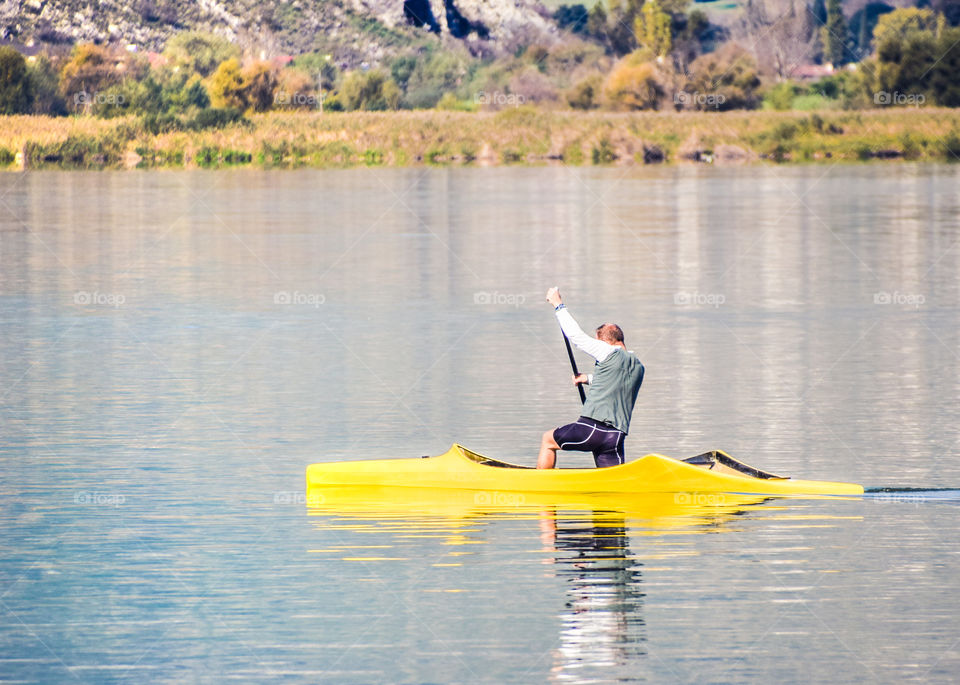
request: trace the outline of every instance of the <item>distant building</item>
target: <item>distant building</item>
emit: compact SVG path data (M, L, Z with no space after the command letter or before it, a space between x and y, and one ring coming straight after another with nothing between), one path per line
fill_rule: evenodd
M832 75L836 72L833 65L829 64L805 64L797 66L790 74L791 77L798 80L815 80Z

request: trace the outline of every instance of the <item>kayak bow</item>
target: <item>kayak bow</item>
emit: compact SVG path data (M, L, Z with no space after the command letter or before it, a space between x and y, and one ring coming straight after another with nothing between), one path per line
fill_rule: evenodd
M567 468L540 470L491 459L455 444L446 453L435 457L412 459L389 459L311 464L306 471L307 489L347 487L413 487L418 488L508 492L620 494L659 493L740 493L774 495L858 495L863 493L862 485L823 481L800 480L774 475L746 465L717 449L683 461L658 454L649 454L626 464L604 468Z

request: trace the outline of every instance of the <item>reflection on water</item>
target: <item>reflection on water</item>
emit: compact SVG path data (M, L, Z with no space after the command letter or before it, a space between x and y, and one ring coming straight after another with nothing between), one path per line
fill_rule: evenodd
M457 572L447 587L426 587L423 592L444 594L471 592L467 578L492 572L494 585L516 584L524 574L536 583L537 593L553 597L549 613L557 618L546 637L549 680L560 683L643 680L637 673L654 672L647 664L644 568L658 574L675 570L669 564L696 558L695 536L734 533L751 520L775 521L782 525L829 528L852 517L808 512L809 500L716 494L697 503L669 493L619 499L621 509L580 509L563 504L557 495L514 494L510 504L493 505L469 491L439 491L410 488L312 488L307 495L308 510L316 531L332 541L307 553L322 568L334 560L363 566L363 579L376 584L383 577L397 578L396 566L429 567ZM504 561L490 568L487 557L493 544ZM529 619L520 610L516 619L523 627Z
M640 563L631 557L625 518L597 511L588 519L564 519L554 513L541 516L540 527L544 543L555 550L556 576L566 584L566 598L559 637L560 646L553 651L554 663L550 673L557 681L567 682L582 675L586 669L622 668L646 653L644 645L641 580Z

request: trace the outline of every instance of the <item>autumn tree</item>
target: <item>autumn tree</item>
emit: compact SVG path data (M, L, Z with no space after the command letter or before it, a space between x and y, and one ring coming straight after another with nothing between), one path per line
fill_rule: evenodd
M252 64L242 71L242 84L248 104L253 109L258 112L266 111L272 108L275 103L275 94L278 83L276 71L269 63L260 61Z
M613 109L630 110L658 109L666 93L663 76L658 69L656 63L652 61L653 54L647 50L638 50L620 60L608 76L604 85L604 97L608 105Z
M759 90L761 83L755 58L740 46L734 43L728 43L715 51L698 57L690 66L690 73L682 89L687 96L681 104L688 108L729 110L730 109L753 109L760 103Z
M232 107L244 112L249 104L239 61L234 57L221 63L211 76L208 89L212 106L219 108Z
M120 82L123 72L117 68L118 60L107 48L91 44L81 44L74 48L69 59L62 69L60 77L60 91L65 96L67 105L72 111L86 111L91 107L97 94Z
M661 8L658 0L646 0L641 11L635 19L635 30L638 41L658 57L665 57L672 49L672 25L671 16Z
M934 32L937 27L937 17L930 9L919 9L915 7L897 9L878 17L873 33L874 42L878 45L888 37L903 37L916 32Z

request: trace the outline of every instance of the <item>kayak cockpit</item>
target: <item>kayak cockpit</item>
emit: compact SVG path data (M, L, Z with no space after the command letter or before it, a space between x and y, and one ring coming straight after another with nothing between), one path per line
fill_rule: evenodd
M473 462L481 465L501 468L520 469L530 469L533 467L527 467L496 460L474 452L462 446L458 445L461 454L467 459Z
M785 480L789 478L760 470L735 459L721 450L713 450L682 460L684 463L718 473L748 477L765 480ZM501 468L512 469L533 470L533 467L522 466L490 458L458 445L460 452L464 458L479 465Z
M743 463L735 459L721 450L714 450L682 460L685 463L717 472L766 480L787 480L787 477L769 473Z

